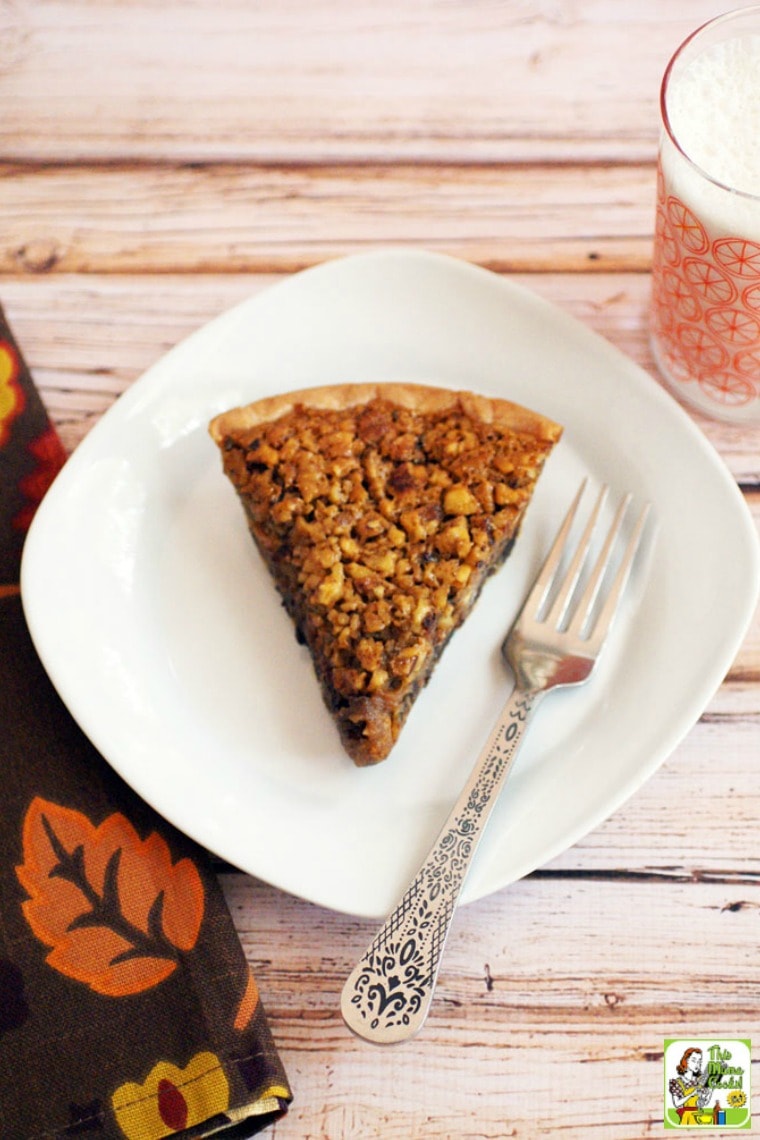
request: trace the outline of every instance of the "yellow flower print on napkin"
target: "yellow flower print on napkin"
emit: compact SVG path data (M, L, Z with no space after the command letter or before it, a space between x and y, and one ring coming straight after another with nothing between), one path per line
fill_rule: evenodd
M18 358L12 346L5 341L0 339L0 447L6 443L9 432L10 422L23 410L24 402L24 394L17 381L19 366Z
M127 1082L116 1090L112 1098L112 1105L119 1126L128 1140L159 1140L176 1132L199 1125L218 1114L226 1112L229 1104L229 1085L218 1057L210 1052L201 1052L193 1057L183 1070L166 1060L156 1064L142 1084Z

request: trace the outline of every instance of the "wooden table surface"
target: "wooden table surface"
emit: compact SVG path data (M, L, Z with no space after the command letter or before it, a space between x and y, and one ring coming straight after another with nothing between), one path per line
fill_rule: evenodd
M505 274L568 311L656 376L645 330L653 227L658 85L667 58L687 32L722 9L710 0L319 0L1 0L0 22L0 296L66 447L72 451L125 389L170 347L213 316L294 271L343 254L388 246L444 251ZM682 1036L760 1037L759 862L760 626L756 618L726 679L691 732L652 779L620 810L570 850L517 884L459 911L444 960L435 1007L420 1038L382 1050L353 1038L339 1017L339 990L376 924L327 911L237 872L223 872L224 886L296 1094L289 1115L269 1130L278 1140L543 1137L639 1139L662 1130L663 1039ZM760 430L726 426L693 417L721 454L758 519L760 512Z

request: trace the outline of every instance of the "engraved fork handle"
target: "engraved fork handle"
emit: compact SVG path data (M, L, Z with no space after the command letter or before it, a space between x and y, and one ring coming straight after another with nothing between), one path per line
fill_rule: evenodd
M374 1043L387 1044L409 1039L421 1028L428 1013L447 936L459 895L481 836L521 744L528 721L543 691L514 689L509 698L445 824L413 881L345 983L340 1006L345 1023L359 1036Z

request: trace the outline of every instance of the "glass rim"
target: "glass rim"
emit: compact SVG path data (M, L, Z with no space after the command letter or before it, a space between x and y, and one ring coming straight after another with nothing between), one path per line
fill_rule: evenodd
M740 17L755 15L760 18L760 3L732 10L712 18L700 25L683 40L673 53L665 69L661 83L659 96L661 120L670 141L692 170L712 185L725 192L739 197L750 202L760 202L760 194L736 188L722 181L709 173L686 152L676 136L669 117L667 103L668 88L674 68L685 51L690 46L707 31L726 23L730 23Z

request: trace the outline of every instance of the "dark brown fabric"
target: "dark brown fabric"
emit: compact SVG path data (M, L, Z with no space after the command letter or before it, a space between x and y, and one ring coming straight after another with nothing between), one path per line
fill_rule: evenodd
M0 307L0 585L17 582L23 541L36 507L66 459L65 452L49 420L3 311Z
M163 1136L247 1138L283 1114L292 1096L250 971L208 855L156 814L127 787L79 730L49 680L28 635L19 596L0 596L0 1137L4 1140L80 1137L155 1140ZM29 460L29 444L47 433L56 442L48 454L62 454L26 372L16 367L15 378L22 376L21 407L9 420L10 398L3 399L3 358L0 354L0 420L4 421L0 542L6 584L17 574L22 537L35 505L28 474L37 470L36 496L44 478ZM0 311L0 347L13 343Z

